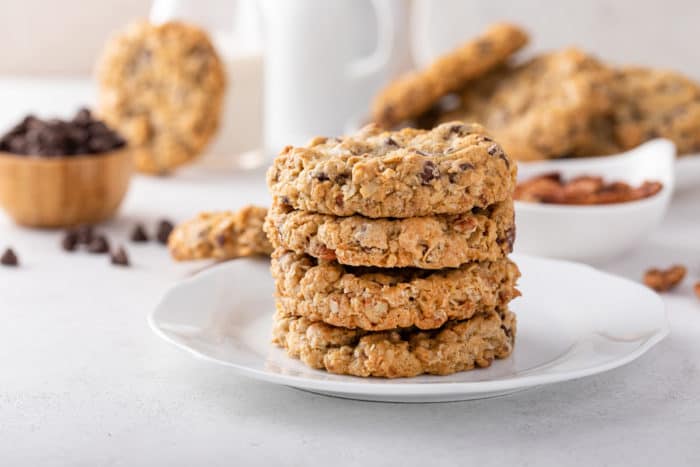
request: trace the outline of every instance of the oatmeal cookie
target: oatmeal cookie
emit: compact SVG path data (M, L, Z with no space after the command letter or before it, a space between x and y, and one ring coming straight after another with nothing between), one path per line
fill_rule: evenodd
M413 267L425 269L438 269L459 266L469 261L498 260L511 252L515 236L514 210L512 200L501 202L484 209L478 208L463 214L452 214L396 219L372 219L360 216L337 217L330 215L294 210L276 200L265 221L265 229L274 247L301 253L305 253L322 260L334 260L341 264L354 266L399 267Z
M345 374L364 377L382 377L391 378L416 376L422 374L444 375L489 366L495 358L503 359L509 356L513 349L516 330L516 319L513 313L505 309L480 312L466 320L448 322L439 329L428 331L412 329L389 330L380 332L344 329L304 318L294 318L276 314L273 332L273 342L286 350L291 357L298 358L308 366L339 374Z
M630 149L648 140L659 137L670 139L676 144L679 154L700 153L700 84L695 82L676 72L643 68L626 68L617 71L612 84L616 100L614 110L614 132L617 143L624 149Z
M581 146L590 145L596 138L594 121L612 110L612 96L608 85L613 72L593 57L575 49L571 48L538 56L522 64L514 66L503 66L469 85L462 93L462 121L479 121L486 126L513 159L528 161L573 155ZM451 113L443 119L454 119L455 114Z
M131 25L110 40L102 54L97 71L99 86L98 104L101 116L124 136L133 150L137 169L149 173L165 172L191 160L200 154L217 129L225 90L225 75L223 66L206 33L194 26L179 22L172 22L156 25L141 21Z
M276 159L266 175L271 192L284 203L296 209L341 216L358 214L368 217L396 217L401 218L442 214L459 214L509 199L514 188L517 168L495 140L489 137L481 125L449 122L428 130L407 129L388 133L371 124L352 136L342 138L315 138L303 147L286 147Z
M428 110L442 96L458 90L467 82L483 74L507 60L510 56L526 44L528 40L527 34L517 26L500 22L491 26L480 36L466 43L449 53L438 58L424 70L408 74L389 84L375 99L372 112L374 122L388 129L404 120L416 117Z
M263 229L263 223L267 212L266 208L254 206L247 206L235 212L228 211L222 212L203 212L193 219L178 225L168 237L168 246L173 258L180 261L202 259L212 259L223 260L252 255L271 255L272 247Z
M367 330L380 330L415 326L422 329L434 329L453 319L466 319L478 311L492 310L508 303L520 294L515 286L520 274L516 264L505 258L496 261L468 263L456 269L428 270L409 268L388 269L346 266L287 251L277 250L273 253L271 269L276 285L277 309L283 314L290 316L302 316L309 319L347 328L359 328Z

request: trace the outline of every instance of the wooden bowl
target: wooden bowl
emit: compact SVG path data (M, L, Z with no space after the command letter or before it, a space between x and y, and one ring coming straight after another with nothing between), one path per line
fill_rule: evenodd
M92 224L108 219L114 215L127 191L132 170L132 159L131 152L127 147L109 153L59 157L29 156L0 152L0 203L6 211L18 224L31 227L54 228L74 226L80 224Z

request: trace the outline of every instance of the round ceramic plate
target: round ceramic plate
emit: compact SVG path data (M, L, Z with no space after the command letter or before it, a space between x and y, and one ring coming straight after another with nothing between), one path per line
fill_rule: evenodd
M669 332L663 304L658 295L637 283L598 271L585 265L555 260L513 255L522 272L519 287L523 295L511 304L518 317L518 330L514 352L510 358L494 361L491 367L445 376L425 376L392 380L335 375L309 368L270 343L273 309L273 282L269 272L269 263L264 260L237 260L221 264L185 280L170 290L150 316L150 323L155 332L166 340L200 358L229 367L239 374L269 382L339 397L377 401L412 402L455 401L498 396L536 386L575 379L616 368L637 358L665 337Z

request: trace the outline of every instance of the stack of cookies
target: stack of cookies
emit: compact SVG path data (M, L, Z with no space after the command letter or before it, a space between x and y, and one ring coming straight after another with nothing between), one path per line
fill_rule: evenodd
M407 129L387 133L371 125L345 138L315 138L303 147L286 147L268 171L268 184L275 199L263 225L273 247L272 272L276 285L276 313L272 340L309 366L341 374L384 377L407 377L426 373L443 375L490 365L494 358L506 358L514 348L515 318L507 304L520 293L515 288L519 270L508 258L515 236L512 194L515 185L516 165L478 124L449 122L428 130Z

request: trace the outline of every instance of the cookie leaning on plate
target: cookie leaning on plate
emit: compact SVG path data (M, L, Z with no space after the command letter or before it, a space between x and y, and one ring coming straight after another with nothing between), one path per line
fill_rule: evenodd
M322 260L335 260L341 264L354 266L399 267L413 267L425 269L438 269L459 266L469 261L498 260L511 252L515 235L513 201L505 201L492 205L486 209L478 208L463 214L452 214L407 218L372 219L357 215L344 217L294 210L276 200L265 221L265 229L272 244L276 248L307 254Z
M511 354L516 330L515 315L506 309L496 311L480 312L466 320L449 322L439 329L428 331L409 329L369 333L365 331L340 328L302 318L293 318L276 315L273 331L273 342L284 348L290 356L298 358L311 367L323 369L333 373L367 377L371 376L391 378L416 376L422 374L445 375L478 367L489 367L495 358L506 358Z
M137 170L149 173L166 172L191 160L201 153L218 128L225 88L224 68L206 33L195 26L180 22L171 22L155 25L142 21L131 25L111 39L104 49L97 68L99 112L104 119L126 137L133 151Z
M272 251L272 247L263 229L263 223L267 212L267 208L248 205L237 211L211 212L201 213L195 218L178 225L168 237L168 246L173 258L180 261L203 259L212 259L223 260L255 255L269 255Z
M468 81L482 75L505 61L515 52L525 45L528 40L527 34L517 26L505 23L491 25L483 34L436 60L424 70L406 75L391 83L377 96L373 105L373 121L387 129L405 120L416 117L425 112L443 96L460 88Z
M440 214L461 214L475 208L484 208L509 198L514 188L517 167L480 125L450 122L438 126L429 131L409 128L389 133L371 125L350 136L343 138L316 138L304 147L288 147L283 150L267 173L268 185L272 193L283 203L296 209L343 216L358 214L373 218L384 217L402 218Z
M468 263L459 268L428 271L412 268L373 268L344 266L332 261L319 261L309 256L277 250L273 253L271 269L276 285L277 309L286 316L302 316L309 319L347 328L359 328L373 331L415 326L422 329L432 329L443 325L447 320L468 318L478 311L487 311L506 305L519 294L515 285L520 274L516 265L506 258L490 262L476 262Z

